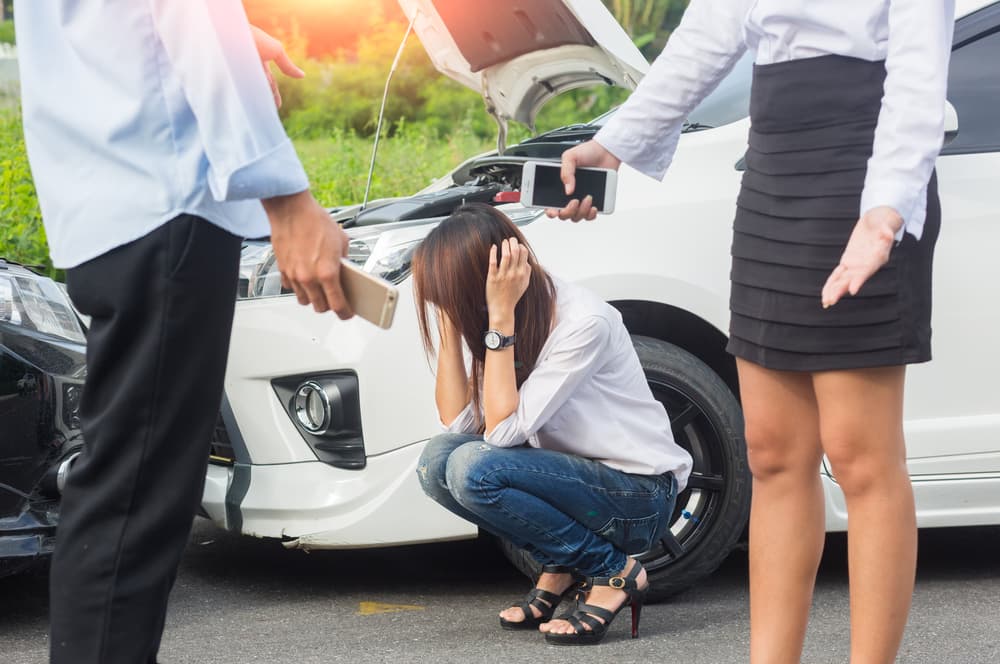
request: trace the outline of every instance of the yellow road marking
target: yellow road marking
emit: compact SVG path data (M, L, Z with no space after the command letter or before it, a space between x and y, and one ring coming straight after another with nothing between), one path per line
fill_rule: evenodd
M408 611L417 611L424 610L425 607L416 605L391 604L375 602L362 601L359 605L359 615L370 615Z

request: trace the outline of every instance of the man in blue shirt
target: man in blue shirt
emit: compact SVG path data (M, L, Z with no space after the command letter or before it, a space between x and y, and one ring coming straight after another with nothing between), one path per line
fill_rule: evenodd
M80 664L156 662L168 597L203 489L209 440L219 410L235 299L241 238L271 236L285 285L293 289L301 303L351 316L339 284L339 259L347 250L345 235L310 194L305 173L281 125L240 0L15 0L26 142L54 264L67 270L67 286L77 307L92 318L88 338L88 378L81 408L86 445L67 482L51 576L51 662Z

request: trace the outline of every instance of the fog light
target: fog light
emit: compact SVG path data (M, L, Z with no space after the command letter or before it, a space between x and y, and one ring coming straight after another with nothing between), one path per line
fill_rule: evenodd
M366 459L362 429L358 376L353 372L340 371L322 374L291 376L273 379L272 386L291 421L320 461L344 469L357 470L365 468Z
M329 428L331 417L331 409L329 399L323 387L316 382L310 381L301 385L296 392L294 399L294 411L299 424L307 431L314 434L323 434Z

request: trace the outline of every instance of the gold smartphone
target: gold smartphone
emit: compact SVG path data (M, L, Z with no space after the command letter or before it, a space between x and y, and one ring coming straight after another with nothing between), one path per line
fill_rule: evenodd
M340 281L347 300L356 315L384 329L391 327L398 299L398 289L391 283L366 272L350 261L342 258L341 262Z

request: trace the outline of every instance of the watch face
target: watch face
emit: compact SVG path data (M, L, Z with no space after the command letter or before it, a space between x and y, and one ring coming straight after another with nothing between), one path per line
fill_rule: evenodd
M499 334L493 331L488 331L484 337L484 343L487 348L492 350L496 350L500 347L501 341Z

